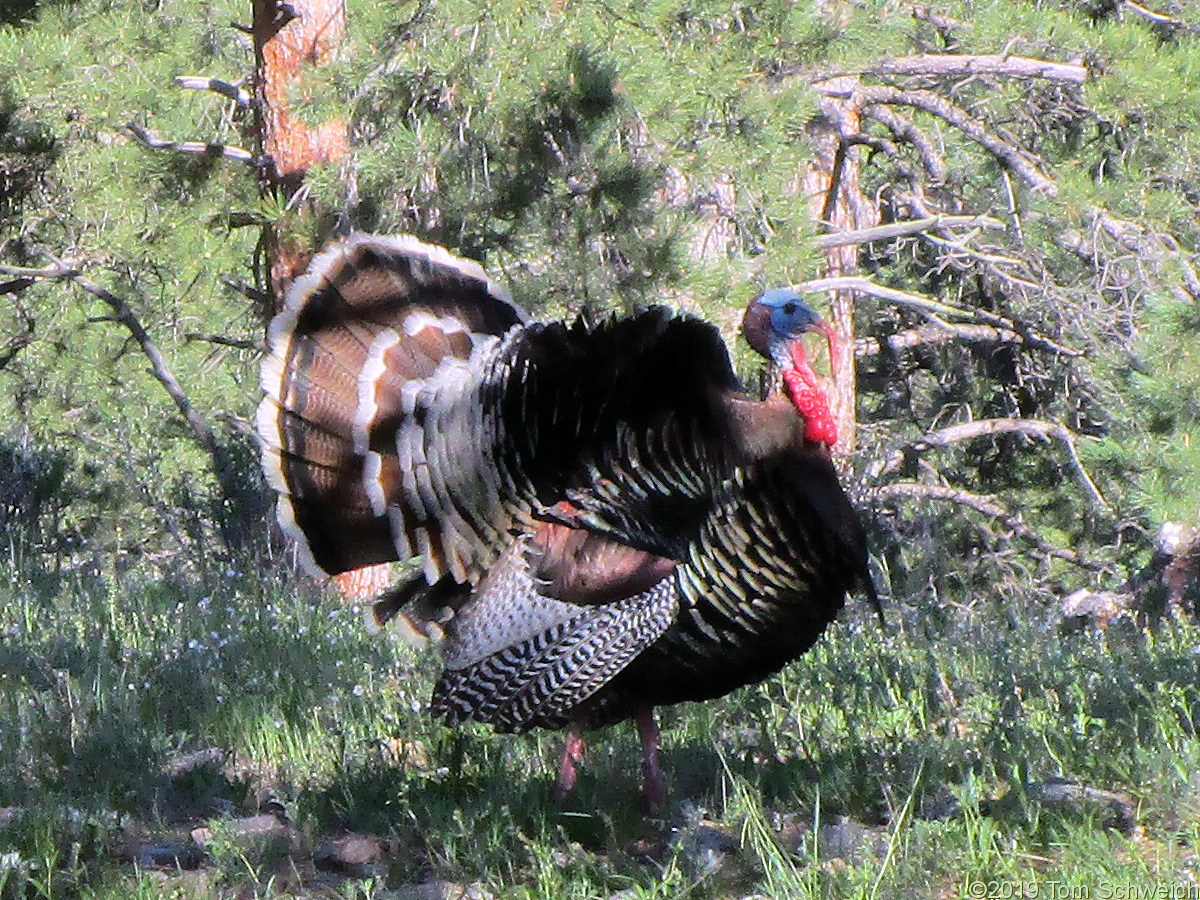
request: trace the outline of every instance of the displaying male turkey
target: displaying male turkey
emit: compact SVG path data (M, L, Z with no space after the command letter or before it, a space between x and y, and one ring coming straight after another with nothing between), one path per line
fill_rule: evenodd
M857 584L874 600L861 527L828 457L836 435L824 395L800 339L816 330L836 349L832 332L792 290L766 290L747 307L742 329L751 346L782 369L784 389L761 402L742 393L716 327L661 307L596 323L533 323L477 265L411 238L356 235L329 246L294 284L270 329L258 423L266 475L279 494L278 517L310 568L332 574L380 562L421 557L420 571L374 604L379 623L396 616L417 635L441 639L445 669L433 692L432 709L450 724L473 719L507 732L542 727L569 729L557 787L570 790L582 748L579 731L633 717L643 740L646 799L657 804L664 796L653 707L714 697L770 676L813 644Z

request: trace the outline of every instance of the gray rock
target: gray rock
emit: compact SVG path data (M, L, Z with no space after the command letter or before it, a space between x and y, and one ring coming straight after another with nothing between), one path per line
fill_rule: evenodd
M172 778L178 778L201 769L213 769L219 771L225 760L226 753L222 748L212 747L178 756L169 760L164 768L164 774Z
M465 885L453 882L441 881L432 881L423 883L406 885L394 890L384 892L378 895L378 900L494 900L495 896L479 883Z
M883 858L887 854L889 843L886 829L881 826L866 826L841 816L835 816L832 821L819 827L818 834L819 855L821 859L840 859L852 865L859 866L871 859Z
M367 878L382 874L383 843L374 836L350 833L334 838L328 838L320 843L314 853L314 864L320 869L342 873L355 878Z
M231 838L237 842L281 841L290 844L295 843L297 836L289 824L273 814L261 814L242 818L218 820L213 827L202 827L192 830L191 835L193 841L202 846L211 843L218 836Z
M837 860L857 867L872 859L878 859L886 855L889 844L887 829L882 826L867 826L853 821L844 816L834 816L818 826L814 843L813 830L808 823L793 822L785 826L780 833L781 843L789 853L806 860L814 858L821 861Z
M1128 835L1132 834L1136 826L1136 805L1131 797L1119 793L1092 787L1060 778L1053 778L1043 782L1034 782L1026 785L1026 796L1033 802L1047 808L1081 815L1096 814L1101 816L1104 825Z
M676 830L671 837L670 844L688 872L694 877L705 877L722 869L730 858L737 854L740 848L738 841L732 836L711 824L701 822L685 828Z
M203 848L192 841L174 840L165 840L146 844L142 844L132 848L131 858L139 867L147 869L180 869L187 870L199 868L207 858Z

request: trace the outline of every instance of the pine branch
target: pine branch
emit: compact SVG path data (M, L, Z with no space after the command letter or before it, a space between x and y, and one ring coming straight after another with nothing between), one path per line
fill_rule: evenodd
M266 344L261 341L253 341L219 335L193 332L187 332L184 336L187 341L199 341L241 350L251 350L262 353L266 348Z
M208 76L178 76L174 79L177 86L183 89L210 91L221 95L233 101L241 108L249 107L251 98L248 91L232 83Z
M815 239L814 244L818 249L827 249L840 246L864 244L879 240L889 240L919 233L940 227L978 227L1002 229L1006 227L1003 222L986 216L968 216L934 215L919 219L895 222L868 228L823 235Z
M126 328L150 363L152 375L164 388L180 413L194 439L209 455L224 489L232 484L224 452L211 429L194 407L147 331L125 300L87 278L81 270L64 262L43 248L41 252L52 264L40 269L0 265L0 273L38 279L71 281L83 290L107 304L112 312L103 319L120 324Z
M1155 262L1171 258L1179 267L1183 286L1194 301L1200 302L1200 277L1184 255L1174 237L1153 231L1142 225L1118 219L1102 207L1092 207L1084 213L1112 239L1141 258L1148 258Z
M1111 513L1111 508L1097 487L1079 458L1076 447L1077 435L1061 424L1042 420L1013 418L999 418L967 422L930 432L913 442L890 453L878 466L876 475L883 475L898 469L910 455L986 436L1005 434L1020 434L1043 441L1056 440L1062 445L1072 468L1095 512L1103 514Z
M0 294L11 294L18 295L34 283L34 279L27 276L10 279L0 284Z
M799 292L812 293L823 291L856 291L883 299L918 312L934 323L949 330L953 328L940 317L945 317L981 321L1004 331L1020 334L1025 342L1037 348L1073 357L1080 356L1080 352L1059 343L1050 338L1019 326L1014 322L1003 317L981 310L966 309L942 302L927 296L879 285L864 276L842 276L830 278L817 279L792 285L792 289Z
M1051 178L1040 171L1036 164L1019 148L998 137L965 111L934 92L925 90L905 90L883 86L859 87L858 93L864 106L874 104L911 106L933 115L962 132L967 138L979 144L987 150L1003 165L1019 177L1032 189L1051 197L1057 196L1057 186Z
M945 182L947 175L946 163L940 151L924 132L913 123L886 106L876 105L864 108L863 115L876 121L888 128L897 142L909 144L916 150L921 159L924 168L932 183L941 184Z
M21 330L17 333L11 335L0 353L0 370L5 369L19 354L23 350L33 342L36 332L36 321L19 299L15 299L16 312L21 321ZM32 284L34 280L26 276L13 280ZM19 291L8 291L12 293L19 293Z
M957 37L955 32L962 29L970 29L970 24L952 18L925 5L915 5L908 9L913 18L931 25L938 32L948 49L953 49L957 44Z
M877 355L885 350L897 354L922 347L942 345L955 342L972 343L1007 343L1020 345L1026 343L1023 336L1010 330L983 325L951 323L940 320L933 324L905 330L889 335L881 340L874 338L858 338L855 343L855 353L857 358L865 358Z
M1200 30L1181 19L1178 19L1151 9L1144 5L1133 0L1123 0L1120 7L1131 12L1155 26L1169 31L1182 30L1195 34L1200 32Z
M1002 54L972 55L942 54L921 54L912 56L885 59L865 69L862 73L883 77L992 75L1006 77L1043 79L1061 83L1082 84L1086 81L1089 73L1085 66L1073 63L1059 63L1045 60Z
M241 279L228 275L220 275L218 279L221 284L241 294L263 309L271 309L272 297L265 291L261 290Z
M128 133L142 144L152 149L167 149L187 154L218 156L257 166L257 157L249 151L242 148L215 142L199 142L193 141L175 142L157 138L139 124L131 121L125 126Z
M875 491L876 497L885 498L923 500L950 503L968 508L995 522L1013 534L1029 542L1044 556L1061 559L1083 568L1098 571L1106 568L1103 564L1080 555L1076 551L1057 547L1046 540L993 497L943 485L935 485L910 482L900 482L881 486Z

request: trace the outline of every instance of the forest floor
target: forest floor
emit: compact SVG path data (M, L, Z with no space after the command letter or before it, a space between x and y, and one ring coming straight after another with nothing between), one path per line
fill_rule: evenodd
M662 711L664 758L671 793L664 810L648 816L638 806L639 753L631 726L591 734L577 790L561 805L550 796L560 735L496 736L481 728L445 729L425 713L437 660L363 628L360 612L307 583L223 573L178 584L108 575L36 580L12 575L0 603L0 897L173 897L576 898L919 897L1200 898L1200 628L1193 624L1066 626L1048 606L1015 609L983 598L970 607L918 602L888 607L885 628L856 603L813 652L770 681L715 702Z

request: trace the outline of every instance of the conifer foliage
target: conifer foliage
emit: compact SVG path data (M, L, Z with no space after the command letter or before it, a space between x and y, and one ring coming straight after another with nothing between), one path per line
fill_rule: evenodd
M262 317L288 277L270 263L284 242L303 258L332 233L355 229L411 232L483 261L527 307L553 315L664 302L702 312L730 329L747 297L764 284L807 283L857 349L840 371L842 417L859 428L847 462L876 518L877 563L893 596L1060 596L1079 588L1135 593L1155 578L1155 539L1163 523L1198 524L1200 365L1193 350L1200 306L1200 222L1199 12L1184 4L1049 2L583 3L551 6L432 0L346 6L345 36L275 96L254 80L263 56L261 3L182 1L158 4L22 3L0 21L0 297L0 374L7 382L1 450L24 460L55 459L40 522L5 530L45 562L69 567L114 544L112 520L123 521L120 554L133 564L246 549L261 507L244 420L253 406ZM296 176L274 182L264 124L284 101L290 118L337 150L313 154ZM287 42L313 22L282 17L272 37Z

